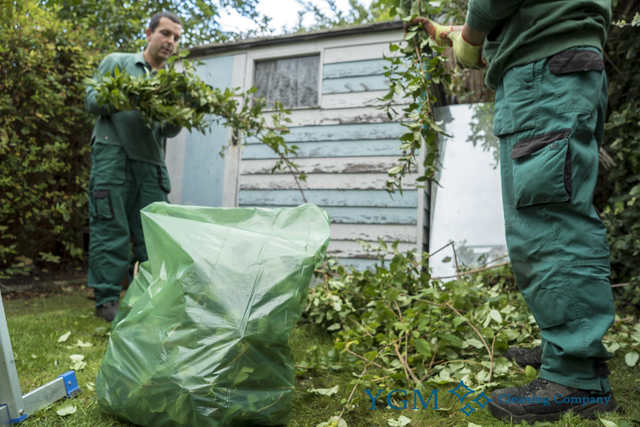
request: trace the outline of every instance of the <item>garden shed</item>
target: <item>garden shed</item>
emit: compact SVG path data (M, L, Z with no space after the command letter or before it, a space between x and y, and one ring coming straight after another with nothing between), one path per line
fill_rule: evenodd
M380 97L386 94L388 85L384 72L390 42L400 41L403 35L402 22L394 21L360 26L202 46L191 49L191 61L199 61L197 73L207 83L219 88L232 87L247 90L253 86L268 102L281 101L291 110L290 133L285 137L286 141L299 147L296 162L308 178L302 185L306 199L325 209L331 218L331 241L328 252L345 264L365 268L375 263L362 241L377 247L378 241L391 242L398 241L400 250L428 251L432 204L430 189L416 186L417 173L407 176L403 183L404 192L391 194L385 190L386 172L401 154L399 137L407 130L400 123L391 121L380 107ZM218 126L206 134L184 131L167 144L167 162L172 183L170 202L192 205L239 207L272 207L295 206L304 201L293 177L286 173L270 173L277 157L267 147L252 139L242 140L233 130Z

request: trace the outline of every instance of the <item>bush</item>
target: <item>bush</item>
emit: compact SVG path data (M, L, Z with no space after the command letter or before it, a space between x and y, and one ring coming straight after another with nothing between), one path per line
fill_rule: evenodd
M87 45L87 34L73 29L68 23L58 21L54 16L40 8L36 2L30 0L0 11L0 26L3 36L0 41L0 278L29 270L30 266L81 258L83 254L82 243L82 232L87 223L87 205L86 186L88 182L89 163L88 158L91 127L91 119L84 110L84 79L90 76L95 66L94 58Z
M612 27L607 48L608 59L607 70L610 81L609 92L609 108L610 112L605 129L605 148L611 157L612 165L608 170L600 171L603 184L597 203L607 227L611 250L612 278L613 283L626 282L640 284L640 264L633 261L640 259L640 73L640 57L636 54L640 49L640 5L628 0L619 2L613 16L628 19L634 23ZM624 300L640 304L640 287L630 286L620 293Z

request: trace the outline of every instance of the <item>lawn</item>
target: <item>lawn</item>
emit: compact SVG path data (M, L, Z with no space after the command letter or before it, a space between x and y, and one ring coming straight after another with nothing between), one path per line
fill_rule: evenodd
M131 425L103 413L98 406L94 389L95 377L105 350L108 337L108 324L94 316L93 302L88 299L84 290L77 288L67 288L63 294L4 300L4 304L21 386L23 394L48 382L72 367L71 354L82 354L87 365L76 371L82 393L74 400L58 402L30 417L21 426L124 426ZM332 336L310 325L301 324L294 331L290 339L299 368L296 383L296 391L291 419L287 426L313 426L328 420L331 416L341 414L350 395L354 407L344 411L343 417L349 426L384 426L403 417L411 420L410 426L503 426L508 424L495 421L485 409L479 409L467 416L460 411L462 404L448 391L455 386L440 386L438 394L438 410L434 409L432 401L425 410L411 410L414 395L408 394L409 409L397 410L378 408L371 411L371 400L362 388L352 388L353 373L348 369L333 371L329 369L324 370L302 369L304 362L314 355L332 350ZM600 417L621 427L640 425L640 378L637 364L635 368L626 367L622 353L617 353L610 366L612 373L611 379L619 407L617 413L605 414ZM605 426L600 420L588 421L567 415L560 422L539 424L559 426ZM76 413L62 417L56 411L71 404L76 408ZM337 393L326 396L309 390L331 388L338 385ZM65 342L57 342L66 332L70 332ZM522 378L513 378L516 383L526 382L523 374ZM405 425L401 422L394 425Z

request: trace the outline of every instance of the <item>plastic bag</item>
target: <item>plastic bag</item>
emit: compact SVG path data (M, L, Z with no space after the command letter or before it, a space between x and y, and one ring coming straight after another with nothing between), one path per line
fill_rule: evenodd
M323 258L329 239L329 222L326 213L314 205L307 204L294 208L271 209L243 208L234 209L195 207L155 203L142 210L142 222L149 259L144 263L122 302L113 326L106 353L97 376L96 389L99 404L105 411L140 425L165 426L175 425L204 426L282 425L289 416L294 388L294 363L288 341L290 332L301 315L314 267Z

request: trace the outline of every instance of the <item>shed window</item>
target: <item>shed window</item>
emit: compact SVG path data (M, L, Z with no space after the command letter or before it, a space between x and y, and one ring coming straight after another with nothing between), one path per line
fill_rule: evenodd
M314 55L279 59L259 61L255 62L255 85L257 89L256 96L265 98L268 105L273 105L274 101L278 101L288 108L313 107L318 105L319 55Z

